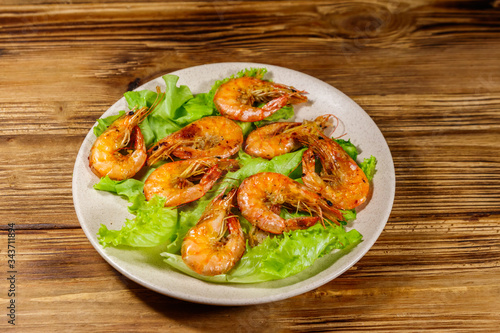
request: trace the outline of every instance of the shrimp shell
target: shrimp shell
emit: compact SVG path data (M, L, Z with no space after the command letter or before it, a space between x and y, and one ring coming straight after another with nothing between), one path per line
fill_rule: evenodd
M147 201L156 195L166 198L165 206L170 207L178 206L199 199L207 193L213 186L218 179L227 171L236 169L238 166L238 161L229 159L207 158L202 158L198 159L182 160L164 164L152 172L146 180L144 184L144 193ZM193 183L199 181L197 184Z
M294 151L304 146L294 138L291 132L286 131L302 124L301 123L291 122L277 122L259 128L251 132L247 137L243 148L246 153L252 156L268 159L272 159L273 157Z
M123 180L133 177L144 165L147 159L146 147L143 136L138 126L157 106L161 101L164 96L157 87L158 94L157 98L151 107L144 107L138 110L132 110L115 120L95 141L91 149L89 157L89 166L93 173L100 177L107 176L114 180ZM128 143L132 143L131 147Z
M152 147L148 150L149 156L147 165L151 165L162 159L167 159L173 156L183 159L210 157L216 157L227 158L233 155L239 151L243 143L243 134L241 128L233 121L224 117L218 116L208 116L195 121L176 132L166 137L159 141Z
M236 189L234 189L226 195L222 193L211 202L196 225L188 231L183 241L181 249L182 259L187 266L197 273L206 276L212 276L226 273L235 266L242 256L246 247L243 232L238 219L233 216L229 216ZM224 237L227 228L228 236Z
M231 119L246 122L252 122L259 121L271 115L288 104L295 104L302 103L307 101L307 97L304 96L305 92L297 90L293 87L262 80L258 78L244 76L244 77L232 79L221 85L214 96L214 103L219 112L223 115ZM253 105L256 103L267 103L262 107L257 107Z
M280 155L300 149L303 145L295 136L295 131L304 124L312 123L306 120L304 123L298 122L278 122L263 126L251 132L246 139L244 146L244 151L252 156L270 159ZM322 130L326 130L328 128L333 126L332 118L335 116L331 115L323 115L318 117L312 122Z
M342 218L342 214L337 210L329 206L320 196L315 193L310 191L306 186L297 182L282 174L270 172L264 172L250 176L243 181L239 188L237 198L238 206L243 216L252 224L265 231L276 234L280 234L286 231L298 229L305 229L319 222L323 222L323 216L335 223ZM280 206L283 204L297 211L303 211L311 213L311 216L293 218L291 219L285 219L279 216Z
M369 191L370 186L367 178L363 171L351 157L344 151L340 145L313 126L305 126L295 133L297 140L304 144L310 148L304 153L302 161L303 167L303 175L302 179L305 185L325 198L337 209L353 209L366 201ZM316 158L320 159L322 166L322 171L318 174L315 170Z

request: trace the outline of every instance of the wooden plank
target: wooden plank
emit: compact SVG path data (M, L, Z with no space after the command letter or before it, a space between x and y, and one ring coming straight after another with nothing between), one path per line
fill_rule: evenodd
M318 330L361 331L378 331L414 329L450 329L460 327L465 331L472 329L479 331L494 330L500 322L498 315L500 308L500 283L496 277L500 274L499 251L498 228L497 223L495 235L481 235L461 229L450 230L446 240L424 229L410 234L404 229L384 234L369 253L350 270L335 280L311 292L279 302L247 307L215 307L192 304L162 296L146 289L127 279L113 269L99 256L79 229L17 231L19 281L18 314L21 326L24 330L35 329L42 332L71 326L78 330L91 329L107 332L115 330L136 331L152 331L162 328L185 331L238 329L256 332L265 324L269 331L280 329L305 332Z
M94 3L90 1L18 1L4 0L0 6L0 216L0 249L6 249L7 222L15 222L19 265L18 330L29 332L77 331L130 332L164 330L186 332L213 331L338 331L401 332L431 330L442 332L496 332L500 324L499 242L500 228L500 1L455 0L386 2L375 0L355 2L310 1L190 1L184 2L112 1ZM74 159L82 141L96 119L126 91L166 73L191 66L222 61L252 61L287 67L309 74L340 89L363 107L381 129L393 154L397 178L396 201L388 223L377 243L356 265L340 277L315 290L281 302L245 307L214 307L187 303L154 293L128 280L108 265L91 246L79 226L72 203L71 184ZM7 280L2 277L0 303L7 304Z
M0 220L10 223L17 223L17 227L40 228L78 226L74 209L71 190L72 171L77 152L82 141L82 137L52 136L27 136L16 135L4 138L6 143L0 146L0 160L9 162L4 164L0 170L0 198Z
M291 2L285 8L281 2L267 2L265 7L255 6L253 2L239 2L237 11L228 3L219 10L225 14L221 18L213 5L150 4L118 5L39 6L27 7L21 12L5 7L1 37L5 68L15 71L7 74L10 79L28 77L17 73L19 69L33 72L43 69L47 79L52 88L59 88L58 75L89 76L104 78L110 87L125 80L128 85L138 78L141 83L171 70L202 63L196 57L202 51L210 56L207 62L226 61L231 58L244 59L276 64L304 71L328 82L334 83L348 94L359 93L359 80L363 80L363 94L397 93L430 93L444 89L449 93L472 92L478 84L498 88L498 45L493 37L498 28L498 11L486 9L471 10L442 3L446 10L446 15L438 2L433 8L423 3L412 5L401 2L397 8L385 7L381 4L332 5L327 2L318 2L314 7L302 2ZM245 24L249 16L260 17L258 24ZM179 12L183 13L181 22L172 22ZM280 61L282 52L287 52L287 61ZM454 21L451 31L447 21ZM92 43L92 49L85 47L86 43ZM68 63L59 61L69 56ZM52 53L40 56L40 51ZM96 86L95 80L87 83ZM473 65L468 59L477 60ZM461 28L469 30L461 34ZM437 12L429 17L428 12Z

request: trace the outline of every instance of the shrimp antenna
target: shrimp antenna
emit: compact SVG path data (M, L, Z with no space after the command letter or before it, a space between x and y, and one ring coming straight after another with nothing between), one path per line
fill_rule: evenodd
M295 214L297 214L298 213L300 209L299 209L301 202L299 199L296 209ZM305 204L304 206L307 208L307 207Z
M148 108L149 107L143 107L136 111L137 107L136 105L132 111L136 110L134 113L133 117L137 117L137 123L141 122L155 110L156 108L163 100L166 96L166 93L162 93L160 87L158 86L156 87L157 93L157 95L155 100L152 105Z
M333 126L332 137L332 138L337 139L344 137L346 134L347 136L347 132L345 132L345 127L343 123L337 116L333 115L330 115L336 120L336 124ZM333 135L338 128L339 128L341 124L344 129L344 133L338 136L333 136Z
M151 111L155 109L166 97L166 92L162 93L160 87L158 86L156 87L157 95L157 96L155 100L151 106L151 108L150 106Z
M148 165L151 165L155 163L161 159L166 159L170 158L173 162L173 159L171 155L173 151L174 151L178 148L184 143L180 141L170 144L168 142L162 143L160 140L159 142L149 149L148 153L150 153L148 160Z
M325 229L326 227L324 221L323 213L320 207L319 209L319 215L321 222L322 225Z

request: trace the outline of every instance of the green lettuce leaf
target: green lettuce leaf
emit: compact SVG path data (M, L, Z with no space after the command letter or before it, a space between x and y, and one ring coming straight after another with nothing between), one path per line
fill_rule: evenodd
M191 270L183 263L180 255L165 252L161 254L167 264L187 274L206 281L215 282L246 283L255 283L285 278L297 274L313 264L316 260L335 249L350 250L362 241L362 237L355 229L348 232L341 226L328 226L324 228L319 224L304 230L296 230L274 237L269 237L256 247L248 249L235 268L228 273L212 277L201 276Z
M341 139L334 139L334 141L338 143L349 156L355 161L358 155L358 150L355 145L351 143L350 139L346 141L347 140Z
M375 157L371 156L370 158L366 158L362 161L364 162L359 163L360 168L361 168L367 177L370 182L373 178L376 171L376 167L377 161Z
M160 117L155 118L153 117L147 117L139 126L144 137L145 143L147 147L148 147L167 136L181 129L181 127L171 120L166 120Z
M119 111L119 114L117 115L110 116L105 118L101 118L97 119L97 123L99 123L93 128L93 132L97 138L114 122L114 121L120 117L125 114L125 111Z
M285 106L268 117L260 121L255 122L253 123L256 127L260 127L276 121L281 120L290 119L294 117L294 110L293 106L289 105Z
M157 92L149 90L142 90L140 91L129 91L124 94L125 99L128 105L129 109L138 109L144 107L148 107L153 104L157 97Z
M247 135L257 127L253 124L255 123L249 122L235 121L236 124L239 125L242 130L243 134L244 137L249 136Z
M351 209L349 210L340 210L343 216L345 222L349 222L355 220L357 215L357 213L355 209Z
M165 97L154 110L139 126L144 137L147 146L151 145L168 135L180 129L186 125L205 116L216 114L216 112L209 103L208 94L199 94L194 97L189 88L184 85L177 86L179 77L175 75L163 75L163 79L166 85L165 93ZM130 108L150 107L155 101L158 93L148 90L132 91L125 93L125 98Z
M176 123L182 127L201 118L207 116L214 115L218 112L210 106L211 101L208 98L208 94L204 93L200 93L193 98L189 100L179 108L177 114Z
M157 117L167 120L175 120L179 118L177 113L179 108L186 102L194 97L189 88L184 85L177 87L178 76L174 75L164 75L162 77L166 84L165 93L165 97L159 105L155 109L150 116ZM125 93L124 95L130 109L136 108L147 107L151 106L157 98L157 93L149 90L143 90L141 91L130 91Z
M188 86L183 85L177 86L179 77L175 75L165 75L162 77L166 84L165 97L158 105L155 109L139 126L144 137L145 142L148 147L170 134L179 130L186 125L203 117L213 115L219 114L213 102L213 98L219 86L233 78L249 76L262 78L267 71L265 68L249 68L241 71L236 74L224 79L216 81L208 93L201 93L193 96ZM149 90L143 90L141 91L129 91L124 94L125 99L130 109L145 107L149 107L154 103L157 98L157 93ZM292 106L286 106L261 122L257 123L261 125L270 121L276 121L282 119L287 119L293 117L294 113ZM99 136L119 115L117 115L98 120L98 124L94 128L95 135ZM249 134L255 127L255 123L237 122L242 129L245 136ZM121 111L121 116L126 111Z
M269 237L262 243L247 252L233 272L230 273L230 281L236 279L251 282L265 281L284 278L298 273L313 264L315 260L330 252L334 249L342 249L350 245L356 245L361 241L362 237L355 229L347 233L343 227L339 226L328 226L325 228L319 224L304 230L298 230L285 233L280 237Z
M130 179L119 181L113 180L106 176L102 178L101 177L100 181L93 186L95 190L105 191L119 195L124 197L133 204L128 207L129 212L134 213L141 205L145 200L143 192L144 182L139 180L134 179Z
M191 209L179 209L179 219L178 228L172 242L168 246L166 249L167 252L174 253L180 253L183 239L191 227L197 224L201 217L205 209L210 203L214 196L208 195L200 199L195 203Z
M98 238L99 242L103 247L112 246L153 247L172 241L177 231L177 209L164 208L166 198L155 197L149 201L143 201L135 212L136 216L134 219L127 219L123 227L119 230L109 230L106 226L102 224L98 232Z

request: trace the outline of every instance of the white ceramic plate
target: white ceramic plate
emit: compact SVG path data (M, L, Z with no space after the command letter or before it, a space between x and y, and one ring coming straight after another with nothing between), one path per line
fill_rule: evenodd
M255 284L217 284L201 281L173 270L162 261L162 257L149 255L147 251L115 249L111 247L104 249L99 245L96 235L102 222L111 229L119 229L127 218L131 217L127 211L128 202L110 193L94 190L92 186L98 182L98 178L90 171L88 164L88 155L92 144L96 138L91 130L86 137L76 159L73 177L73 196L76 212L83 230L94 247L106 261L128 278L159 293L180 299L201 303L219 305L245 305L263 303L285 299L314 289L330 281L340 275L356 263L373 245L382 231L391 212L395 190L395 175L391 153L383 136L374 122L355 102L338 90L327 84L303 73L280 67L254 63L219 63L188 68L171 73L179 76L178 85L187 85L194 94L208 92L215 80L225 78L245 68L254 67L264 67L268 69L266 78L307 91L310 102L296 106L296 120L313 119L321 114L332 113L342 120L348 137L361 150L360 159L374 155L378 160L377 171L373 180L373 193L367 204L358 212L357 219L346 229L355 228L364 236L364 241L346 255L339 258L332 254L317 260L313 266L294 276L281 280ZM102 117L117 114L119 110L127 110L127 102L122 98L104 113ZM164 82L160 77L141 86L137 90L154 90L158 84L164 91Z

